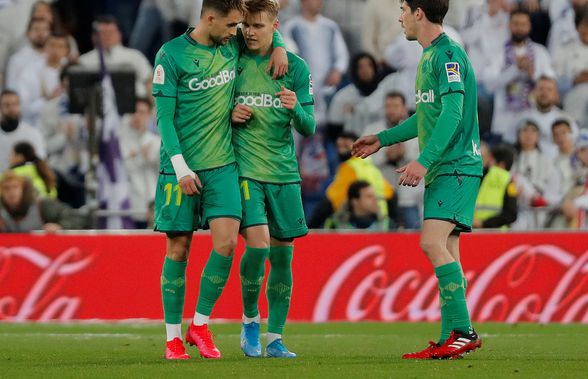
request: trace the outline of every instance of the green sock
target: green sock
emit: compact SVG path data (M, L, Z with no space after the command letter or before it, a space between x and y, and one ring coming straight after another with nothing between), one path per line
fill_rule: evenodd
M163 304L165 322L169 324L181 324L184 304L185 292L185 277L187 262L188 261L178 262L166 257L164 261L161 279L162 302Z
M292 274L291 265L293 253L293 246L284 246L276 247L272 246L269 253L270 271L267 283L266 293L268 301L269 310L268 325L268 333L282 334L289 310L292 287Z
M247 246L240 263L240 273L244 314L247 317L251 318L259 315L258 306L259 296L265 273L265 262L270 250L269 248L255 248Z
M443 316L446 317L446 328L449 326L451 330L457 330L466 333L470 333L472 329L471 323L465 297L465 284L461 266L456 261L436 268L435 272L439 282L439 286L442 317L442 327L443 329ZM442 330L442 339L444 335L444 331Z
M210 315L215 304L222 292L228 279L233 258L220 255L213 248L206 265L202 273L200 285L200 291L198 299L196 311L201 314L208 316Z
M449 337L453 328L452 323L448 315L447 307L441 306L444 302L440 293L440 299L441 321L441 333L438 344L442 345ZM467 280L463 271L463 269L460 264L461 273L463 280L464 289L467 289Z

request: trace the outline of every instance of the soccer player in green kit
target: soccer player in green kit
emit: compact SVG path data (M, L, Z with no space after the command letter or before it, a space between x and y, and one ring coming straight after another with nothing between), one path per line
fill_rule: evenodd
M477 98L476 81L469 59L461 46L447 37L443 31L442 22L448 10L449 0L404 0L401 4L402 12L399 19L408 40L417 40L424 49L419 64L416 81L416 113L397 127L372 135L362 137L355 142L352 153L359 157L367 157L383 147L418 137L421 153L418 159L399 169L400 174L399 185L417 186L424 176L426 186L424 200L424 219L420 241L420 246L434 267L439 283L442 329L438 343L431 342L423 351L403 355L403 359L427 359L456 358L481 346L481 341L472 326L466 303L465 290L467 283L459 262L459 233L471 231L474 209L482 174L482 167L477 110Z
M213 249L202 272L199 295L195 315L186 335L186 341L191 345L197 345L201 356L208 358L220 358L221 354L214 344L208 328L209 316L227 281L237 240L242 212L237 167L231 140L231 116L236 70L239 54L245 48L242 34L234 39L245 10L244 0L203 0L200 24L195 28L189 28L185 34L165 43L157 54L153 79L153 95L156 100L157 122L162 138L160 172L155 201L155 230L165 232L167 237L166 255L161 278L162 298L167 338L165 358L170 359L189 359L181 338L181 326L186 282L185 274L193 230L209 226L211 230ZM273 42L279 46L267 67L273 67L274 76L283 75L287 70L287 56L280 37L277 32Z
M291 267L294 239L308 233L301 198L300 178L292 132L292 125L302 136L311 136L315 131L314 108L312 82L308 67L302 59L294 54L288 52L289 72L277 80L273 80L264 70L272 51L272 37L278 26L277 17L279 6L275 0L249 0L243 26L247 48L239 59L234 109L232 114L233 128L233 144L239 169L243 216L240 230L246 241L246 251L241 261L240 270L244 311L241 338L241 349L248 357L260 357L262 353L260 339L260 320L258 301L265 272L265 262L269 257L270 269L266 290L269 309L266 357L292 358L297 356L285 347L282 340L282 333L289 309L292 286L292 274Z

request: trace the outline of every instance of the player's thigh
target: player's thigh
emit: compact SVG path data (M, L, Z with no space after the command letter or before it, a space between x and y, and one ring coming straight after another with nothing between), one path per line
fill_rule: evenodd
M308 234L301 194L301 187L299 183L293 183L291 184L264 184L266 199L268 219L268 224L271 237L280 240L285 241Z
M256 248L268 248L270 245L270 238L269 229L266 223L265 225L258 225L252 226L245 228L241 228L241 233L245 240L246 246Z
M188 196L182 193L181 189L178 183L175 175L163 174L159 174L154 203L154 230L164 232L192 232L198 229L200 222L199 213L201 196Z
M198 173L203 186L201 192L201 224L204 229L209 226L211 220L218 218L231 218L240 222L242 214L241 198L239 192L239 185L237 167L235 163L209 170L205 170Z
M472 223L476 200L480 183L480 177L458 175L444 175L436 178L426 187L424 197L424 220L433 219L447 221L452 223L456 226L455 230L459 232L470 232Z
M241 202L243 210L241 225L241 230L245 230L254 226L267 225L268 222L266 208L266 199L263 184L255 180L247 178L239 178Z

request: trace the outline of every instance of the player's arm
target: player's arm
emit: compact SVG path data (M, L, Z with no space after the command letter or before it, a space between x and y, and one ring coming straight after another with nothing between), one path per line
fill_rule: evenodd
M290 95L293 100L293 107L291 102L288 104L282 101L285 108L290 109L293 127L303 136L306 137L313 135L316 129L316 124L314 114L314 106L312 78L307 65L297 61L292 67L294 79L294 91L288 91L292 94L283 93L286 88L282 87L281 96Z
M162 142L162 147L170 158L178 181L180 184L183 192L189 195L199 193L197 185L192 186L195 180L200 187L199 180L196 175L188 166L183 156L179 140L174 125L174 118L176 109L177 101L176 95L179 78L173 58L167 54L163 48L157 54L153 79L152 93L155 98L157 126L161 136ZM191 181L181 180L187 176Z
M388 129L377 134L378 139L382 146L389 146L397 143L406 141L411 139L417 137L418 132L416 114L414 114L400 124L393 128Z

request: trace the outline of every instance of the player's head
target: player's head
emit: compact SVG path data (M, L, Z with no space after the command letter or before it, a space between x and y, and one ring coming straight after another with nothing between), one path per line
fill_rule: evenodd
M122 35L119 28L117 20L114 16L110 15L102 15L97 17L93 24L94 34L93 38L95 44L99 43L104 50L109 50L118 45L122 44Z
M531 20L530 13L526 10L522 8L515 8L512 12L511 10L509 26L511 34L511 38L514 43L520 43L526 40L529 36L531 32Z
M34 18L29 21L27 29L27 38L33 47L37 49L41 49L45 47L47 40L51 33L51 24L47 20L39 18Z
M376 194L374 188L366 181L360 180L352 183L348 189L348 203L352 214L357 216L378 215L378 203Z
M569 120L562 118L554 121L551 128L552 135L552 139L561 152L568 149L566 148L572 149L574 140L571 124Z
M267 51L272 44L273 34L279 25L278 19L279 3L275 0L249 0L246 4L247 8L243 23L243 29L248 49L254 52Z
M394 91L387 93L384 102L384 107L385 117L387 122L392 125L396 125L408 117L408 110L406 106L406 101L405 96L401 93L397 91Z
M429 23L441 25L449 7L449 0L403 0L401 3L401 7L402 11L400 15L399 20L404 30L407 40L417 40L421 26L425 23L429 22Z
M3 123L8 121L12 122L16 121L16 126L20 117L20 100L18 95L15 91L6 89L0 93L0 115Z
M232 37L236 36L237 30L237 26L242 22L246 7L244 0L204 0L203 2L200 23L205 27L209 34L211 40L216 44L222 45L228 43Z
M555 79L547 76L541 76L536 83L534 92L535 100L538 109L545 112L551 110L551 108L559 103L560 99L557 83Z
M579 10L575 14L575 23L576 29L581 40L584 45L588 45L588 4L584 6Z

